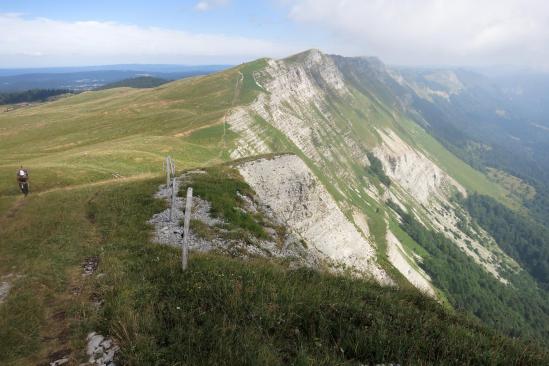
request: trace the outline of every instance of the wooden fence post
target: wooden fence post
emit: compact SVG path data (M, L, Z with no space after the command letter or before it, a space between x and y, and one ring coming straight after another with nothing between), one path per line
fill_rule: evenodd
M192 204L192 200L193 190L190 186L187 190L186 199L185 213L184 220L184 230L182 248L182 269L185 270L187 269L188 255L188 240L190 220Z
M168 155L165 160L166 178L166 189L168 189L170 182L170 176L171 170L169 160L170 162L170 158Z
M177 193L176 178L172 178L171 201L170 214L170 221L172 221L174 216L176 200Z

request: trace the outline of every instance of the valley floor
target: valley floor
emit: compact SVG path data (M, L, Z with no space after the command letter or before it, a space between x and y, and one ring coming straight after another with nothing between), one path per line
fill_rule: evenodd
M191 254L189 271L180 271L179 249L150 243L151 228L146 221L165 208L164 202L153 198L162 179L142 177L134 180L80 186L65 190L54 190L22 198L8 197L1 202L0 211L0 363L8 365L42 365L66 357L75 365L87 361L86 336L93 331L113 338L120 347L119 364L142 365L160 364L295 365L349 365L385 363L416 364L543 364L549 363L549 353L538 346L504 337L459 314L452 314L435 302L412 289L400 290L361 280L325 274L309 269L289 269L283 262L254 259L244 261L217 254Z

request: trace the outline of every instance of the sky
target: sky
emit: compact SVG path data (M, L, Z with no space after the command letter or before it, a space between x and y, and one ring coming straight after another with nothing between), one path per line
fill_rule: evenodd
M77 0L0 0L0 68L98 65L135 63L186 64L236 64L262 57L280 58L311 48L347 56L377 56L388 64L407 65L430 65L475 66L512 65L549 69L549 1L543 0L244 0L110 0L81 1Z

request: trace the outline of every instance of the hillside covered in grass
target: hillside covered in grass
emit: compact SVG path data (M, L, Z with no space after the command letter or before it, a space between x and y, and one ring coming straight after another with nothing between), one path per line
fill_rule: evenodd
M405 364L542 364L548 361L549 355L538 346L507 338L459 314L454 314L414 290L397 290L361 280L325 274L305 269L289 269L281 263L267 262L261 259L245 261L218 255L191 254L189 271L181 272L178 249L149 243L150 228L145 222L164 205L151 197L160 181L155 179L132 183L123 183L55 192L32 196L10 217L3 217L0 240L0 271L27 274L18 279L8 300L0 306L0 350L6 364L37 364L54 359L60 352L78 363L85 359L83 341L87 332L93 330L113 335L121 345L120 360L122 364L146 365L155 364L260 364L271 365L294 364L313 365L398 363ZM82 264L90 257L97 258L98 266L93 276L82 276ZM48 215L50 211L65 212L58 216Z
M133 78L125 79L115 82L104 85L98 88L97 90L102 90L116 88L120 87L141 88L153 88L164 84L169 82L170 80L165 79L156 77L148 76L140 76Z

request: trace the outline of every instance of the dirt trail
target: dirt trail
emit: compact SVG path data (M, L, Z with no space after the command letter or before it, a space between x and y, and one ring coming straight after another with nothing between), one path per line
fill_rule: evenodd
M6 220L12 219L17 213L17 212L27 204L29 197L36 196L42 196L51 193L61 191L67 191L90 187L94 187L117 183L124 182L128 182L147 179L150 178L157 177L159 174L149 173L145 173L128 177L118 178L94 182L75 185L54 188L35 193L30 192L28 198L21 195L16 197L14 202L10 208L6 211L4 215L0 215L0 226Z
M34 195L41 196L50 193L60 191L65 191L74 190L82 188L91 187L101 186L121 182L128 182L132 181L148 179L149 178L157 177L160 175L153 173L144 173L127 177L117 178L88 183L81 184L54 188L39 192Z
M218 120L217 121L198 127L194 128L181 132L174 134L174 137L178 137L178 138L182 137L186 137L197 131L204 129L221 124L224 121Z
M15 199L15 201L10 208L6 211L4 215L0 216L0 228L2 225L3 221L9 219L13 218L20 209L25 206L26 202L23 196L20 196Z
M244 77L242 73L238 70L239 77L235 84L235 88L232 101L230 106L226 111L223 117L223 134L222 138L223 142L223 150L221 154L226 150L226 137L227 121L227 117L228 115L232 110L238 99L240 95L242 85Z

